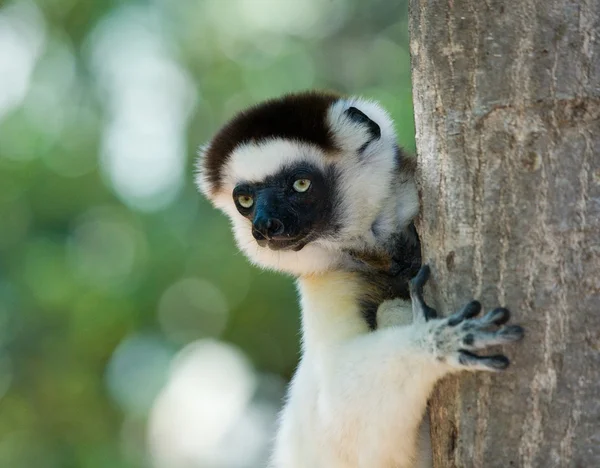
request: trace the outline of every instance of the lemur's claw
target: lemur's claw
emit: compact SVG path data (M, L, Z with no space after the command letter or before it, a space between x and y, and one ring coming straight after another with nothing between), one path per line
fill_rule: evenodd
M466 320L470 319L476 316L480 313L482 307L480 301L473 300L467 304L458 312L450 316L448 320L448 325L452 327L457 325L461 323Z
M427 282L430 276L431 271L429 265L422 265L418 272L416 276L410 280L410 286L411 290L416 290L414 291L422 293L422 289Z
M525 332L522 326L516 325L510 325L501 328L497 333L499 337L503 342L507 343L519 341L524 338Z
M458 363L463 366L468 367L478 367L476 368L492 371L497 371L506 369L510 363L509 359L505 355L483 356L479 356L470 352L463 350L459 352Z
M417 274L409 283L409 290L411 299L413 306L413 311L415 320L423 320L428 321L437 317L437 313L436 310L428 306L425 302L423 296L423 288L430 276L430 267L427 265L423 265Z
M482 319L482 321L500 326L506 324L510 318L510 311L505 308L496 308L485 315Z

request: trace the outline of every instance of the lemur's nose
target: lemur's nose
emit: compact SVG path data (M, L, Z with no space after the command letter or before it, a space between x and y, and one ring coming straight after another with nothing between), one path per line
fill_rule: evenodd
M282 222L276 218L264 217L258 217L254 219L252 233L255 239L260 240L266 239L270 239L277 236L282 235L284 231L284 226Z

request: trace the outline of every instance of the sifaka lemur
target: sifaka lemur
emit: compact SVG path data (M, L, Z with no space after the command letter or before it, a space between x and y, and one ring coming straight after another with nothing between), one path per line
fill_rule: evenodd
M481 305L475 300L450 317L440 318L424 303L422 291L429 274L429 267L422 267L419 240L412 222L418 211L414 161L399 149L392 119L376 102L322 92L304 92L266 101L235 115L199 153L197 182L203 194L229 217L238 246L254 264L296 276L302 313L302 357L289 389L287 401L282 412L271 463L276 468L397 467L427 467L431 461L422 420L433 385L446 374L463 370L499 371L509 366L505 355L479 356L472 351L519 340L523 335L522 327L506 324L510 312L499 307L478 318Z

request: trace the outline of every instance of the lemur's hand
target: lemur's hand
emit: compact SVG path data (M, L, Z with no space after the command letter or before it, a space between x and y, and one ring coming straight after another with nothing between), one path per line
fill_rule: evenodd
M423 266L416 277L410 283L410 291L413 309L413 317L416 322L422 322L431 321L431 327L427 336L425 344L437 359L459 369L472 370L498 371L507 368L509 364L508 358L501 354L490 356L478 356L471 351L514 342L523 338L524 334L523 328L517 325L506 325L510 316L508 309L504 308L497 308L489 312L484 317L474 318L481 312L481 304L477 301L471 301L458 312L448 317L432 320L437 315L435 311L424 303L422 292L430 272L429 267Z
M470 351L480 350L493 346L516 342L524 337L524 329L518 325L505 325L510 316L508 309L502 308L496 308L480 318L474 318L481 310L481 304L477 301L471 301L460 311L447 318L437 321L436 326L432 329L434 352L437 358L457 368L463 368L467 370L477 370L498 371L507 368L509 364L508 358L501 354L490 356L478 356Z

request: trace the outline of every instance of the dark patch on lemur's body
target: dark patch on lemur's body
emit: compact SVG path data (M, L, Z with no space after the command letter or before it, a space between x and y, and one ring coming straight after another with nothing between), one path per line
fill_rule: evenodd
M366 148L372 141L377 140L381 137L381 131L379 125L368 117L368 116L361 111L355 107L349 107L345 112L348 117L355 122L356 122L367 127L370 137L358 150L359 153L363 153Z
M471 333L470 333L466 335L463 340L463 344L467 346L473 345L475 338L473 334Z
M316 145L327 153L338 149L326 122L327 114L332 104L343 97L335 93L325 92L307 92L309 93L293 94L263 102L239 114L219 131L212 140L204 155L204 174L212 190L216 192L220 189L222 172L227 162L235 148L245 143L262 141L274 138L298 141Z
M371 232L374 237L379 237L380 233L380 226L381 220L378 218L372 223L371 228Z
M400 146L396 146L395 150L395 156L397 164L396 170L399 175L405 175L407 174L414 175L416 171L417 162L415 157L408 156L405 152Z
M377 310L384 301L398 298L410 300L410 292L409 283L417 274L421 266L421 252L420 241L414 223L411 222L404 232L393 235L389 242L381 250L375 251L350 252L353 257L366 267L361 273L368 285L367 292L361 300L361 313L372 331L377 327ZM399 177L413 176L416 170L416 159L405 154L400 147L396 145L396 170ZM378 238L378 219L370 226L374 236ZM433 318L436 314L435 310L428 308L429 317L427 319Z
M384 301L399 298L409 300L408 278L400 276L390 277L386 272L366 271L361 274L363 279L367 284L366 291L359 301L362 316L371 330L377 329L377 311L379 307Z
M409 282L418 272L421 265L421 255L420 242L413 223L411 223L404 233L400 233L393 238L393 242L387 249L376 252L350 252L350 254L364 266L359 272L366 284L365 291L360 299L361 313L372 331L377 328L377 310L384 301L399 298L410 301Z
M379 125L372 120L365 114L361 111L355 107L349 107L345 112L350 118L352 120L362 125L366 125L372 140L375 139L379 139L381 135L381 131Z

